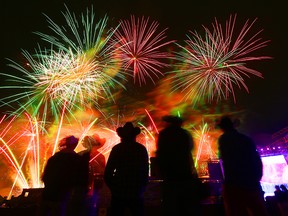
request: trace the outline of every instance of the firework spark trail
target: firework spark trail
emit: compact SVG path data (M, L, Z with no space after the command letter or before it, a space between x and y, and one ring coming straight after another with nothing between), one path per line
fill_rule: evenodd
M197 168L200 157L204 155L209 157L209 159L213 158L214 156L215 158L217 157L215 153L216 152L213 152L211 145L210 134L210 128L208 123L202 121L202 125L199 125L199 129L198 129L195 127L193 127L193 134L196 139L197 141L198 139L198 147L196 155L195 165ZM204 147L206 151L204 153Z
M113 144L105 145L107 146L100 151L99 152L99 153L94 156L94 157L89 160L89 164L90 163L94 160L97 158L95 157L97 157L101 154L105 155L104 156L110 152L112 148L115 144L116 143L111 143Z
M224 30L216 18L211 31L207 27L203 26L205 33L204 37L197 33L190 31L191 36L187 35L186 46L177 44L181 51L175 53L175 58L178 62L174 71L169 72L172 76L173 82L172 91L180 90L185 93L184 99L194 99L194 104L205 97L210 102L216 98L218 102L221 98L227 99L231 94L233 97L235 103L236 99L234 89L234 85L241 89L242 86L248 93L249 91L245 82L244 77L250 78L250 74L262 78L262 74L258 71L248 67L246 62L253 61L257 61L272 58L268 56L252 56L253 52L267 46L268 40L264 41L259 36L262 30L253 35L252 37L248 38L248 34L256 20L250 23L248 19L236 37L235 36L235 29L236 15L231 17L226 23L226 27Z
M13 153L12 151L5 141L1 137L0 140L4 145L8 151L8 152L4 149L1 147L2 152L3 152L12 165L15 169L19 175L23 184L27 187L28 187L28 183L23 172L21 167L16 157Z
M155 129L157 133L158 135L159 133L159 132L155 123L152 117L146 108L145 111L147 114L153 125L153 126Z
M9 121L7 125L6 126L2 128L2 130L0 134L0 138L5 145L3 146L5 147L1 147L0 154L1 155L6 149L10 148L10 146L16 143L23 135L22 133L18 132L14 133L8 140L5 140L5 136L10 133L9 132L9 130L13 127L12 123L13 124L16 117L17 116L13 116ZM7 115L3 115L2 120L1 118L0 127L2 122L3 123L6 119Z
M113 140L113 141L109 143L111 144L106 144L105 148L103 148L100 152L99 150L99 154L96 155L88 161L91 163L98 155L102 154L105 155L109 153L114 145L117 143ZM109 131L113 133L115 135L117 135L117 132L108 128L104 128L104 129Z
M69 9L65 5L66 11L62 13L66 21L67 27L59 25L55 22L47 15L45 15L50 29L57 35L55 36L51 35L40 32L36 32L42 39L52 45L57 47L61 50L65 50L66 52L70 52L71 48L74 52L83 51L89 53L93 56L95 54L104 53L108 54L108 50L113 50L107 44L113 34L113 31L105 29L107 28L108 17L106 16L102 19L97 22L96 23L95 14L92 6L91 10L87 9L86 14L82 13L79 20L75 14L69 11ZM107 34L105 32L111 32Z
M14 180L10 190L9 197L10 197L16 185L27 188L30 186L37 187L41 186L40 181L40 147L39 142L40 142L38 126L39 125L36 119L31 117L28 113L24 113L28 120L29 130L25 127L23 132L18 132L14 134L10 137L8 141L4 139L6 134L8 134L16 117L17 116L13 116L2 131L0 141L5 145L1 149L1 153L4 153L8 161L14 168L17 174ZM25 150L23 156L19 157L11 150L10 146L13 144L17 144L17 142L20 138L25 136L29 136L31 137ZM33 157L32 164L29 163L27 171L24 168L25 163L30 155ZM1 119L1 123L3 123L6 115ZM28 184L28 179L32 180L30 181L31 185ZM34 152L31 155L30 152ZM26 177L27 174L30 177ZM21 160L21 163L18 162Z
M2 129L0 134L0 138L3 139L7 133L8 133L12 126L11 126L14 121L16 117L15 115L14 117L12 117L7 125L3 128ZM0 126L3 123L7 116L8 115L3 115L2 119L1 117ZM6 143L10 143L13 139L15 137L19 134L17 133L8 141L6 141ZM2 153L3 149L1 148L0 154Z
M25 113L26 117L28 118L31 130L30 133L31 138L28 147L29 149L29 146L32 142L32 149L34 153L34 167L36 176L33 178L32 179L32 183L39 187L40 185L41 179L40 156L40 145L39 128L39 124L36 118L35 117L31 117L28 113Z
M206 142L205 141L205 136L207 135L205 135L209 130L208 125L205 123L204 125L200 127L200 132L197 133L196 131L195 135L199 138L199 141L198 148L196 156L195 164L196 168L198 166L198 162L200 158L202 152L203 146Z
M149 134L151 138L155 141L155 137L153 135L149 130L149 129L142 124L143 123L138 122L139 125L145 129L145 131ZM146 136L145 135L145 137L146 137Z
M18 174L14 180L14 181L9 194L9 198L12 195L14 187L15 187L18 181L19 174L20 174L20 178L25 178L24 184L22 179L22 188L26 187L27 189L30 185L29 184L29 179L24 177L24 164L29 154L31 148L33 149L34 157L35 160L35 154L36 148L33 148L33 141L31 146L31 141L25 151L25 153L22 159L21 164L19 168L20 172L18 172ZM40 179L38 177L40 176L35 177L32 172L34 167L34 173L38 171L36 169L39 167L36 167L37 165L32 168L30 167L29 171L32 177L32 182L33 186L40 186L40 184L34 185L34 183L39 182ZM37 164L36 158L34 165ZM23 177L22 176L23 174Z
M57 133L56 138L54 143L54 147L53 150L52 155L54 155L56 151L58 145L60 134L62 127L64 117L66 109L66 103L65 103L62 110L62 113L59 124L58 125Z
M81 134L81 138L80 136L78 144L75 149L76 149L79 144L81 143L83 139L88 133L98 119L99 118L95 118L86 128L85 127L82 133Z
M138 79L139 84L146 83L146 76L154 83L154 77L158 78L163 75L160 69L170 66L162 61L161 60L170 58L170 53L160 50L167 46L175 41L171 41L163 42L166 38L165 34L167 29L157 32L159 25L159 23L155 21L150 22L149 18L142 17L137 19L132 15L130 20L120 20L120 27L116 30L115 34L116 38L119 42L119 46L122 53L122 60L124 63L124 69L129 71L132 70L135 83Z

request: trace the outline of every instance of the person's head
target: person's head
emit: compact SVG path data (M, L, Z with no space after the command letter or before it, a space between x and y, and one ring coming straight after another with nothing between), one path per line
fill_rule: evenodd
M280 188L282 191L287 191L287 189L285 185L283 183L282 185L281 183Z
M94 134L92 135L94 139L96 142L96 143L95 147L100 148L106 143L106 138L99 138L101 137L97 134Z
M91 150L91 148L96 148L96 149L100 148L105 144L106 140L105 138L99 138L101 137L97 134L93 134L92 136L88 136L88 135L83 138L82 143L83 147L84 147L89 150Z
M238 121L232 121L232 120L229 116L225 115L226 116L222 116L221 119L219 119L216 123L216 127L217 127L223 130L224 131L231 130L235 128L235 125L239 124L238 123Z
M118 135L121 139L122 140L135 140L137 135L140 134L141 130L139 127L134 127L132 123L131 122L127 122L123 127L118 127L116 130L116 131Z
M83 147L87 149L91 149L93 145L94 147L96 144L96 140L91 136L85 136L82 141L82 143Z
M61 141L60 139L59 145L59 149L61 150L65 149L71 151L73 151L76 147L78 144L79 139L72 135L70 136L64 137Z
M181 127L183 123L183 119L177 116L169 115L164 116L162 117L162 121L168 124L168 125L179 126Z

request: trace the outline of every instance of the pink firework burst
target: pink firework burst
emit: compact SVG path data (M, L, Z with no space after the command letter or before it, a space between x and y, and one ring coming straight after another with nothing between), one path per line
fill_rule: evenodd
M248 19L243 26L237 35L235 29L236 15L231 17L226 21L225 28L215 19L212 30L204 26L204 37L196 32L190 31L191 35L187 35L188 39L185 41L186 45L184 46L177 44L182 50L174 54L179 63L176 66L175 70L171 72L173 81L173 91L180 90L185 94L185 99L192 99L194 103L202 99L207 99L211 101L215 99L219 100L223 98L226 99L232 94L235 103L236 99L234 88L236 86L240 89L243 87L249 93L248 87L245 83L245 77L250 78L251 75L263 78L262 73L247 66L247 62L256 61L272 58L268 56L256 56L252 54L256 51L268 45L269 40L263 40L259 36L262 30L258 31L255 35L250 33L252 27L256 20L255 18L251 23Z
M115 32L115 36L119 42L119 45L124 69L129 72L133 72L134 82L139 82L139 84L146 83L146 77L149 77L154 84L153 78L159 78L159 75L163 75L161 69L170 66L162 60L167 59L172 56L166 51L164 47L174 42L170 40L165 42L166 36L166 32L167 28L161 31L158 31L159 23L155 21L150 22L149 18L142 17L137 19L132 15L130 20L120 20L120 25Z

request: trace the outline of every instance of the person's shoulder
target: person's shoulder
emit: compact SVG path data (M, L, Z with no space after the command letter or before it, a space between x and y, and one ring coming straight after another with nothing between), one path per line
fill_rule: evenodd
M235 139L235 138L237 139L242 137L246 137L246 135L242 133L241 133L235 129L231 129L233 130L228 130L224 132L224 133L219 136L219 139Z
M125 143L120 142L122 143L118 143L114 145L111 149L111 151L113 151L123 148L124 144Z
M164 134L170 131L171 130L171 126L170 126L163 128L159 133L159 135Z
M223 149L227 147L231 146L231 143L234 143L235 139L239 139L237 138L236 137L234 133L234 135L230 133L224 133L220 135L218 139L218 142L219 148Z
M146 147L142 144L138 142L136 142L136 144L139 148L146 149Z
M58 152L57 152L49 158L47 163L51 164L49 165L56 164L60 164L64 162L65 161L71 161L71 157L70 154L69 154L65 152L60 151ZM81 157L80 155L79 157Z
M52 154L51 158L53 158L59 156L60 156L64 153L61 151L56 152L53 156Z
M48 159L50 161L57 160L57 159L62 157L63 153L60 151L58 152L57 152Z
M223 133L222 135L220 135L217 141L218 145L219 148L222 149L224 148L225 145L226 147L227 141L225 141L225 137Z
M184 128L180 127L180 130L189 135L191 135L190 131Z
M66 152L68 153L63 153L63 156L62 157L66 159L64 160L74 160L76 161L84 159L82 158L84 157L75 152Z
M240 137L248 143L254 143L254 141L249 135L242 133L238 132L238 136Z
M138 142L136 142L136 145L138 150L136 150L142 153L140 154L147 154L148 156L148 152L146 147L142 144Z

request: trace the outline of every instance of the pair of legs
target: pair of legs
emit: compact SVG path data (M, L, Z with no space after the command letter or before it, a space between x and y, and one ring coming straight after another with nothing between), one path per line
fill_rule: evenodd
M116 197L112 195L111 201L110 212L109 216L124 216L126 211L130 211L130 215L135 216L144 216L144 203L143 198L126 198Z
M173 182L163 182L162 189L162 215L165 216L174 216L176 215L187 216L189 215L198 216L202 215L200 200L199 195L197 192L196 187L191 181L177 181Z

